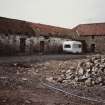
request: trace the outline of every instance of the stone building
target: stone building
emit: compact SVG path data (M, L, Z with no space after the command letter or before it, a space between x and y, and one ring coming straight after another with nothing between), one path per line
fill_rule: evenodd
M20 21L15 19L11 19L2 17L0 17L0 55L13 55L18 53L19 52L23 53L25 50L25 46L24 48L25 44L24 41L26 38L30 38L34 33L34 32L28 25L25 21Z
M63 41L66 40L70 40L74 38L75 36L75 32L69 29L57 27L46 25L34 23L24 21L13 19L6 18L2 17L0 17L0 55L15 55L22 54L27 55L27 54L44 53L61 53L62 51L62 46L61 46Z
M21 55L37 54L42 53L46 54L51 53L62 53L62 42L66 40L77 40L82 42L83 44L83 51L86 52L101 52L99 53L105 52L104 45L105 47L105 23L99 23L85 24L81 24L72 29L70 29L58 27L47 25L36 23L28 22L20 20L12 19L1 17L0 18L0 55Z
M78 40L81 40L83 43L83 48L85 52L101 52L99 53L105 52L105 23L92 23L90 24L81 24L74 28L73 30L75 30L78 35Z
M73 40L76 36L77 35L76 32L73 31L73 30L65 28L57 27L48 25L33 23L29 23L30 27L32 27L32 28L36 34L36 38L38 38L37 43L38 45L36 46L39 46L35 49L39 50L37 49L39 48L41 52L48 53L62 53L62 42L66 40ZM34 38L33 39L34 41Z

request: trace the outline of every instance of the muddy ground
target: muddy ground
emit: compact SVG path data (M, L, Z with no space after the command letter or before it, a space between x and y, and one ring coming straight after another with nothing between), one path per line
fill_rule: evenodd
M57 75L62 72L60 71L67 70L71 67L77 67L78 63L87 58L85 57L81 57L77 59L76 58L73 54L74 58L75 59L70 59L66 60L66 58L60 59L60 55L59 58L59 60L56 60L56 56L54 59L46 60L41 61L43 62L37 62L33 60L33 62L20 62L22 61L18 59L18 61L17 63L15 58L14 61L12 57L12 63L10 59L9 63L9 57L7 62L5 57L4 59L3 57L3 63L1 58L0 65L0 105L104 105L105 103L105 98L104 100L105 94L105 88L104 86L84 87L83 86L77 87L70 84L51 83L46 80L46 78L50 78L53 75ZM90 101L83 98L84 99L81 99L65 93L64 92L70 93L77 95L81 97L85 97L92 100L90 100ZM53 88L51 88L51 86L64 91L62 92ZM42 60L39 57L40 61ZM26 59L28 58L23 58Z

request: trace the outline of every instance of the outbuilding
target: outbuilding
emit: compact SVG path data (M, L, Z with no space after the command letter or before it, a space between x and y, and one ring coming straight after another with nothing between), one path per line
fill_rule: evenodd
M79 37L78 39L82 41L83 43L85 52L98 52L102 53L105 52L105 23L93 23L89 24L81 24L75 27L73 30L75 30Z
M27 55L41 53L46 53L44 54L51 53L61 53L62 51L62 46L61 46L63 41L68 40L72 40L75 36L76 35L74 31L70 29L58 27L47 25L36 23L29 22L20 20L7 18L1 17L0 18L0 55L19 55L17 54Z

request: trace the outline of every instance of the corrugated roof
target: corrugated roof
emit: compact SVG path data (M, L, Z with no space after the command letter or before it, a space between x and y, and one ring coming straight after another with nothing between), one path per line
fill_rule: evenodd
M105 23L93 23L89 24L81 24L74 28L74 30L76 30L79 34L80 35L86 35L84 36L89 35L105 35Z

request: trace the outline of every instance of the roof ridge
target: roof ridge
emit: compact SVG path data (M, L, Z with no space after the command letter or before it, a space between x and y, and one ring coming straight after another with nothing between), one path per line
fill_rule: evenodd
M105 24L105 22L98 22L96 23L86 23L80 24L77 26L84 25L90 25L101 24Z

